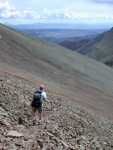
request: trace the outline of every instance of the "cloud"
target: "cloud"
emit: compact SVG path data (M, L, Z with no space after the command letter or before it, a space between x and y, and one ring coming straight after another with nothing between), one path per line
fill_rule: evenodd
M113 4L113 0L91 0L94 2L102 4L109 4L107 5L112 4Z
M43 14L40 15L40 18L44 18L45 15L45 18L52 19L61 19L76 20L89 20L87 21L96 20L98 21L101 20L99 21L104 20L113 20L113 10L108 7L107 8L102 6L101 7L96 5L93 5L93 8L89 7L85 7L81 6L75 9L72 5L72 7L68 7L64 9L59 9L49 10L46 8L44 9Z
M10 1L8 0L0 0L0 18L5 19L15 19L15 20L19 19L28 20L26 19L31 20L37 21L38 19L41 20L53 20L53 21L58 19L63 20L84 20L88 20L86 21L93 20L113 20L113 15L112 17L113 11L112 6L101 5L101 4L109 2L109 3L113 2L113 0L80 0L77 2L74 1L76 0L70 0L70 3L67 4L69 5L65 5L62 9L60 8L56 9L52 8L51 9L47 7L48 8L44 8L40 11L36 9L33 9L34 7L23 9L17 9L17 5L12 5L15 3L10 3ZM99 6L98 4L99 2ZM68 0L67 1L69 2Z
M8 0L0 0L0 17L3 18L1 17L6 18L8 18L14 15L16 15L14 14L18 12L15 11L15 7L11 5L10 5Z
M9 5L8 1L4 0L5 1L1 0L0 1L0 10L1 12L7 10L11 9L10 5Z
M34 11L29 9L27 10L17 10L15 6L11 5L9 2L9 0L0 0L0 18L40 18L39 14L38 13Z

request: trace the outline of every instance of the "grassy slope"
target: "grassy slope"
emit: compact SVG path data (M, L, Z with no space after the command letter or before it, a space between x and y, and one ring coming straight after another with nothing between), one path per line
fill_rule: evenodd
M106 32L101 35L100 34L101 38L99 40L97 39L95 43L95 44L88 48L89 50L89 51L87 55L95 59L106 63L107 61L111 61L113 57L113 41L112 43L113 39L113 29L109 30L111 31Z
M113 70L106 66L93 60L74 52L71 52L64 48L54 44L51 45L44 41L38 39L34 39L25 36L11 29L1 25L0 28L0 35L2 35L2 39L0 41L0 62L8 64L9 66L13 66L17 69L21 69L45 80L50 85L52 82L59 86L64 88L64 91L61 87L60 90L65 95L69 95L72 99L91 110L99 111L111 114L113 104L112 100L113 96L106 94L113 90ZM108 104L107 99L109 102Z

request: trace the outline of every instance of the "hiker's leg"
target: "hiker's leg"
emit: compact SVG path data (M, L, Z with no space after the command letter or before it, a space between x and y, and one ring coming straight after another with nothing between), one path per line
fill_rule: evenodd
M36 108L34 107L32 107L32 110L33 120L37 119L36 118Z
M38 109L38 112L39 120L42 120L42 103Z
M40 112L38 113L39 117L39 120L42 120L42 112Z

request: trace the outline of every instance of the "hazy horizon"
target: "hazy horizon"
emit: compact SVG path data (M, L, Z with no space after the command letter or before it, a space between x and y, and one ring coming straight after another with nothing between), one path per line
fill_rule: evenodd
M113 1L111 0L81 0L77 1L73 0L61 0L63 1L57 0L53 0L55 1L49 0L45 0L47 1L41 0L42 1L36 0L30 0L32 1L24 0L18 0L20 1L14 0L0 0L0 21L1 23L10 24L24 24L43 23L65 23L76 24L93 26L100 25L98 26L112 27L113 25Z

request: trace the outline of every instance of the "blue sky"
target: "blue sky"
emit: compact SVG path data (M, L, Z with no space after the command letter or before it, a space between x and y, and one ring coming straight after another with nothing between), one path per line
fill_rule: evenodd
M109 24L113 24L113 0L0 0L0 20L5 22L14 23L25 23L44 22L85 22L90 24L101 23Z

